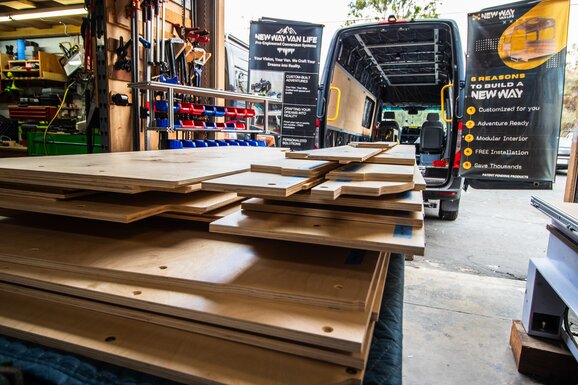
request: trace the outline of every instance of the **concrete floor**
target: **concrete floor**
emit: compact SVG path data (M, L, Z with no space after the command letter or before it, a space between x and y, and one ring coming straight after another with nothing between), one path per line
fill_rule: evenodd
M530 197L534 195L553 200L562 200L566 177L559 175L552 191L507 191L469 190L463 194L459 217L454 223L436 219L437 212L433 209L426 210L426 255L406 263L404 311L404 354L403 369L404 385L440 384L497 385L522 385L539 383L517 372L512 354L508 344L512 319L521 319L527 269L529 257L545 255L547 240L546 226L548 218L530 205Z

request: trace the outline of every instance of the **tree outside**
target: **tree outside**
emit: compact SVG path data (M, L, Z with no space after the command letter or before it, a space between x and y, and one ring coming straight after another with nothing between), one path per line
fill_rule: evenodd
M575 44L569 51L568 59L566 65L565 84L564 91L563 108L561 126L561 136L565 136L569 133L573 131L574 128L578 128L578 48Z
M423 18L433 18L440 17L437 8L440 3L439 1L417 0L355 0L348 4L350 9L348 16L354 18L368 21L385 20L391 15L401 20L407 20ZM351 24L353 20L348 23Z

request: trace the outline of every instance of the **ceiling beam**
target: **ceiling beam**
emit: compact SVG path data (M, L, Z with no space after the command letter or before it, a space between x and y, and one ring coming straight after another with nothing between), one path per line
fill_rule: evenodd
M358 34L354 35L358 41L361 45L363 49L380 72L383 78L389 86L391 84L387 76L371 52L367 47L364 42Z
M52 37L71 35L80 35L80 26L67 26L65 34L65 27L62 25L57 25L47 29L40 29L28 27L23 28L19 28L12 31L3 32L0 36L0 40L12 40L20 38L29 38Z
M436 41L429 41L427 42L399 43L381 44L367 45L367 48L371 49L388 48L404 47L417 46L436 45Z

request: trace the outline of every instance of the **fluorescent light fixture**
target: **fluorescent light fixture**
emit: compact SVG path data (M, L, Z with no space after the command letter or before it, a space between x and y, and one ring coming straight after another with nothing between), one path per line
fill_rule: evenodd
M87 15L87 10L82 7L77 7L75 8L70 8L51 10L32 12L21 13L13 14L5 16L0 16L0 22L4 22L26 20L39 19L70 16L83 15Z

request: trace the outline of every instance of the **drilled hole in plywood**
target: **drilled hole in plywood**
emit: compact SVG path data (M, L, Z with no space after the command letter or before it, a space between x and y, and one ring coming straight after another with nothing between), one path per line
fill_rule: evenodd
M329 187L327 186L320 186L320 188L326 189Z
M357 374L358 372L358 370L354 368L349 367L347 368L346 369L346 373L353 375Z
M99 173L103 173L106 171L104 170L98 170Z
M136 296L142 294L142 291L136 290L131 293Z
M38 165L38 168L43 168L46 166L42 165Z
M313 227L320 227L320 225L318 224L314 224Z
M325 326L322 328L323 332L328 333L334 332L333 331L334 329L332 327L328 326Z
M116 341L116 337L112 336L107 337L105 338L105 342L112 342Z
M343 289L343 285L339 284L337 284L333 286L335 289Z
M273 186L277 185L275 184L277 183L268 183L268 185Z
M167 269L167 266L159 266L159 269L163 270Z

